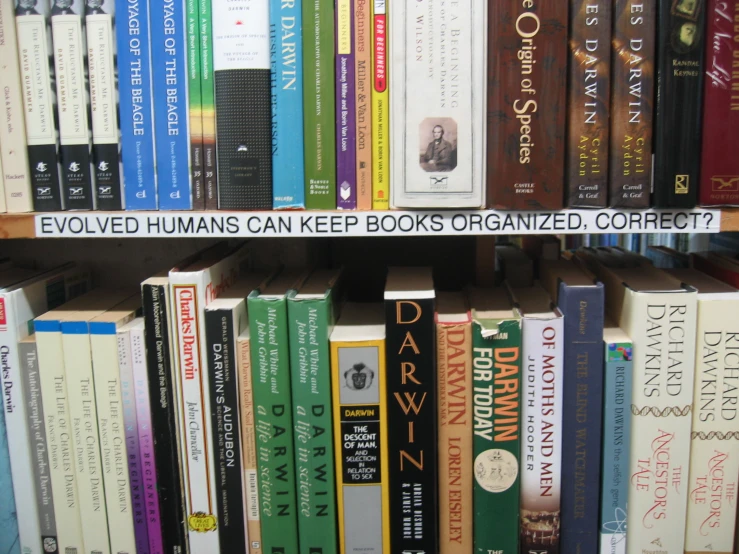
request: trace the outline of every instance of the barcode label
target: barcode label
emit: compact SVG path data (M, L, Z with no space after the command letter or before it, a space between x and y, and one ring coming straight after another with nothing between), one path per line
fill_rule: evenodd
M65 547L65 554L78 554L78 549L75 547Z

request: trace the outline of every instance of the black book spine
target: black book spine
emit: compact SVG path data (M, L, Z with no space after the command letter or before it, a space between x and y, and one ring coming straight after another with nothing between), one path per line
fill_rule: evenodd
M697 204L699 183L705 41L705 0L660 0L659 7L658 39L658 81L655 132L654 195L655 206L666 208L692 208Z
M31 172L31 179L33 190L33 204L35 212L46 212L59 211L63 210L60 181L57 144L44 144L42 145L28 145L28 152L29 164Z
M386 325L386 367L389 429L388 438L391 552L415 552L438 553L437 504L437 444L436 351L434 311L435 305L433 297L411 300L385 299Z
M243 493L243 466L241 460L241 445L239 429L239 391L236 364L236 332L232 311L227 309L205 311L205 328L207 345L208 377L210 387L213 452L213 462L216 472L216 483L218 503L218 529L221 553L247 553L247 546L245 536L245 499Z
M120 161L118 144L97 143L99 144L93 144L93 158L95 165L95 181L96 187L97 209L103 211L115 211L123 209L122 192L120 169Z
M167 289L167 285L143 285L142 290L142 305L144 313L147 360L150 375L149 384L151 403L152 429L154 440L155 461L157 474L162 532L166 554L185 554L187 550L186 543L187 538L182 472L179 456L181 446L178 439L174 385L170 353L168 322Z

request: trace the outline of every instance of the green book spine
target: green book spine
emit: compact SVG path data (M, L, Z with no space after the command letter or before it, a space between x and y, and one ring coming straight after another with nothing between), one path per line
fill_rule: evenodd
M521 326L519 320L485 321L475 321L473 332L473 391L474 435L473 441L474 475L473 505L474 509L474 554L518 554L519 529L520 483Z
M203 175L203 136L202 113L200 41L200 21L199 14L200 8L198 0L186 0L187 36L187 61L190 132L191 158L192 202L193 209L200 210L205 209L205 197Z
M209 210L218 209L216 158L216 137L213 62L212 0L200 0L199 4L200 12L200 62L202 131L203 156L202 160L205 203L205 208Z
M290 299L288 302L295 451L296 449L298 518L300 554L337 554L338 536L335 502L336 495L333 456L330 358L329 337L333 324L332 299L330 293L322 299Z
M285 297L277 299L261 298L256 291L248 297L248 313L251 343L251 353L257 453L257 459L262 539L262 551L266 554L296 554L298 550L298 536L295 488L295 469L291 402L287 307Z
M305 0L302 5L304 27L303 31L304 107L305 165L306 209L336 209L336 161L334 43L334 0Z

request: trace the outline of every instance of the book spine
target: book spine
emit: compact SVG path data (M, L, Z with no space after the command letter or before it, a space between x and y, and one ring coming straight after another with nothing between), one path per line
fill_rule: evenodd
M133 521L137 554L149 554L149 544L145 497L141 464L141 456L138 433L138 423L136 415L136 402L130 342L130 330L117 333L118 362L121 386L121 401L124 425L132 510L131 513Z
M158 493L157 475L155 465L154 441L151 428L151 409L148 385L148 380L144 333L140 327L131 329L130 333L132 372L133 370L134 389L142 478L150 554L163 554L164 550Z
M18 344L20 364L24 369L23 373L24 397L28 409L27 414L27 424L29 432L29 442L31 450L31 465L33 469L35 488L35 498L38 511L38 520L40 527L40 540L43 549L37 551L52 554L59 554L58 543L54 510L54 500L51 488L51 481L49 465L48 446L46 435L46 425L41 398L41 388L37 350L35 342L22 342Z
M734 319L725 315L732 313L738 299L703 300L699 296L696 347L693 423L691 437L689 491L686 526L685 553L692 554L713 552L732 553L737 510L734 500L739 474L739 435L736 424L737 414L736 387L739 374L737 352L739 348L739 334L735 330Z
M388 12L387 5L389 0L369 0L371 4L371 43L372 69L371 80L370 109L372 125L371 129L372 193L372 210L385 210L389 208L390 182L389 149L389 118L390 114L388 80Z
M241 313L228 309L206 311L204 324L208 346L207 353L211 400L211 416L213 432L213 463L219 478L217 482L218 513L219 521L218 530L220 545L223 552L247 552L247 532L245 522L243 468L241 460L241 439L238 432L239 416L239 391L238 374L236 370L236 351L235 336L239 330L236 326L246 315L242 305Z
M116 67L115 1L96 1L86 4L87 54L89 73L90 103L92 130L92 156L97 207L99 210L112 211L122 209L122 189L119 147L118 88Z
M3 551L15 554L19 552L19 534L17 522L17 515L15 511L15 500L12 490L12 485L10 481L10 464L5 422L4 413L0 410L0 475L2 475L2 485L6 492L6 495L3 502L0 506L0 515L2 523L0 525L0 547Z
M49 468L52 496L64 500L55 503L54 508L59 552L84 552L77 480L74 462L73 434L71 425L67 381L64 365L60 325L58 321L39 321L35 323L41 395L46 427L45 431L49 457Z
M342 446L336 448L337 511L341 554L360 554L364 552L390 552L388 470L388 417L386 395L385 340L350 342L331 342L331 364L334 417L333 435L335 443Z
M200 47L201 65L200 70L201 94L202 133L203 147L202 162L205 199L205 210L218 210L218 188L216 154L216 122L214 97L213 48L213 37L212 0L199 0L200 29Z
M306 2L302 4L304 22L306 30L303 36L303 45L304 49L303 68L305 73L304 86L305 149L305 173L306 207L310 209L336 209L336 149L335 110L334 91L336 80L334 74L334 9L332 0Z
M619 343L605 343L604 401L603 420L603 435L601 495L601 511L600 552L604 554L626 554L626 528L628 484L624 477L629 473L629 465L631 430L630 405L631 407L633 350L631 341Z
M196 0L186 0L187 82L189 105L190 158L191 162L190 172L191 178L193 209L200 210L205 209L205 194L203 174L203 131L201 81L201 73L200 2Z
M0 44L0 59L5 61L0 67L0 84L4 92L4 101L2 107L2 114L5 124L0 126L0 159L2 163L7 211L11 213L29 212L33 210L31 191L31 182L27 148L18 146L27 144L24 116L24 109L22 96L21 71L14 12L15 4L13 0L3 0L0 4L0 22L3 28L4 39Z
M242 461L245 484L245 505L247 522L248 550L249 554L262 554L258 474L257 463L257 447L255 437L255 428L250 339L247 333L238 338L239 389L240 431L242 450Z
M153 106L155 133L155 150L159 210L192 210L191 185L191 173L188 86L186 8L185 2L168 1L161 4L149 1L153 96Z
M295 463L292 433L293 425L291 408L288 327L285 300L268 301L257 298L248 298L248 309L251 340L251 361L260 492L259 496L261 513L262 551L269 553L298 553L298 526L296 510Z
M488 119L488 197L492 207L514 209L561 209L563 202L563 186L565 171L565 129L567 70L568 2L556 0L522 3L515 0L506 0L490 4L489 23L488 114L496 114Z
M302 137L305 141L303 129L303 61L302 28L302 0L291 2L283 2L279 0L270 0L269 4L272 102L272 141L274 202L276 208L280 203L277 198L293 198L293 205L306 206L304 149L295 145L296 137ZM325 194L330 185L314 185L313 194Z
M79 494L79 511L82 522L82 535L86 554L110 554L109 537L100 448L100 441L97 426L97 409L94 392L94 382L88 326L87 321L69 321L61 323L64 366L68 381L69 409L74 450L74 463Z
M473 544L473 500L469 492L473 487L472 466L473 445L472 422L472 352L471 323L461 324L437 324L438 397L439 469L439 550L440 554L461 554L470 552Z
M615 0L613 16L610 149L609 164L609 205L618 208L649 208L651 190L653 101L655 81L655 48L656 0Z
M612 0L599 0L593 3L582 0L571 0L570 9L569 73L567 146L565 175L569 184L568 207L589 207L602 208L607 206L608 186L609 121L611 82L611 68Z
M27 8L19 4L16 8L16 26L24 107L25 124L34 212L58 211L63 209L58 152L58 121L56 113L56 94L53 50L51 34L48 29L51 6L50 0L41 0L34 5Z
M84 15L85 5L84 0L73 0L68 6L60 5L54 2L51 11L51 27L53 39L55 69L56 73L57 110L59 125L61 172L61 178L66 210L89 210L94 208L94 182L91 153L90 131L89 80L86 53L85 19Z
M712 146L708 148L702 148L699 192L701 205L716 205L739 204L739 161L733 154L730 145L739 142L739 100L731 93L739 88L739 73L732 71L732 63L739 55L739 31L732 23L733 19L732 14L739 13L739 0L733 0L727 3L720 0L709 0L706 15L706 42L709 46L706 55L703 112L704 124L702 128L702 144Z
M521 443L521 459L526 461L521 468L521 500L520 553L527 554L532 551L543 554L560 554L560 513L562 461L563 355L563 336L562 319L544 320L525 318L522 325L523 360L522 367L526 385L522 392L522 404L521 421L526 423Z
M654 128L654 203L655 207L687 209L694 208L698 201L699 169L701 142L705 45L705 24L706 2L683 3L659 0L658 23L656 114Z
M219 0L213 0L213 55L217 136L216 141L219 209L269 210L273 205L272 130L270 84L270 28L268 4L263 0L242 0L238 2ZM275 207L281 207L283 202L293 207L304 207L294 196L287 197L275 197ZM254 52L252 56L243 56L244 51Z
M356 159L356 120L354 26L353 0L337 0L336 5L336 91L336 186L334 208L353 210L357 208Z
M561 552L598 552L598 539L599 488L601 480L601 440L603 409L603 358L602 343L604 323L604 287L600 284L588 287L570 287L560 283L559 292L559 306L564 316L564 367L570 368L563 380L562 443L561 546Z
M436 347L433 297L415 300L389 299L385 301L387 356L387 384L388 420L394 423L388 434L390 510L390 540L392 549L431 552L438 552L437 513L438 462L437 443ZM412 522L408 522L406 509L410 505L413 512Z
M146 284L142 288L142 303L145 325L146 349L149 371L149 397L156 400L151 403L151 427L154 440L154 446L163 540L166 554L185 554L187 547L185 505L182 470L179 457L182 448L177 409L176 382L171 355L168 295L167 285Z
M354 23L355 81L356 129L356 136L355 140L356 152L357 210L372 210L372 119L371 115L372 105L371 99L372 81L372 21L370 4L373 0L353 0Z
M336 483L333 464L334 452L331 429L332 419L329 338L332 316L331 299L318 300L290 300L288 305L294 443L296 451L296 474L298 503L300 507L298 517L300 554L310 554L320 552L324 554L338 554L338 530L336 520Z
M521 423L521 325L519 320L498 322L498 332L489 336L483 334L479 324L475 323L473 360L474 468L474 553L485 554L491 551L503 554L518 554L520 498L522 464L519 457L521 452L520 428Z

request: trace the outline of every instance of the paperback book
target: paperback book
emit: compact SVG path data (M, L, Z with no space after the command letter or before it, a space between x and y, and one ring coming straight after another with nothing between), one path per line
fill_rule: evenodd
M356 136L355 140L356 154L357 210L372 210L372 105L371 92L373 88L373 71L372 34L373 20L371 14L371 2L366 0L352 0L354 16L354 49L355 71Z
M371 8L371 59L372 63L370 103L370 111L372 124L371 128L372 192L372 210L385 210L389 208L390 186L390 132L389 123L390 114L388 80L388 35L388 5L391 0L369 0Z
M357 209L356 166L356 117L354 32L354 2L350 0L339 0L337 4L336 23L336 50L335 63L336 85L335 89L336 103L335 123L336 127L336 182L335 201L326 203L341 209ZM328 200L335 195L331 195Z
M186 57L187 69L187 89L189 105L188 113L190 141L191 179L193 209L202 211L205 207L205 195L203 169L203 131L201 77L201 47L200 0L185 0L186 20L186 35L187 53Z
M216 143L216 123L213 44L213 1L200 0L199 4L200 38L200 69L202 132L203 151L202 156L203 177L205 200L205 209L214 210L218 208L218 189Z

